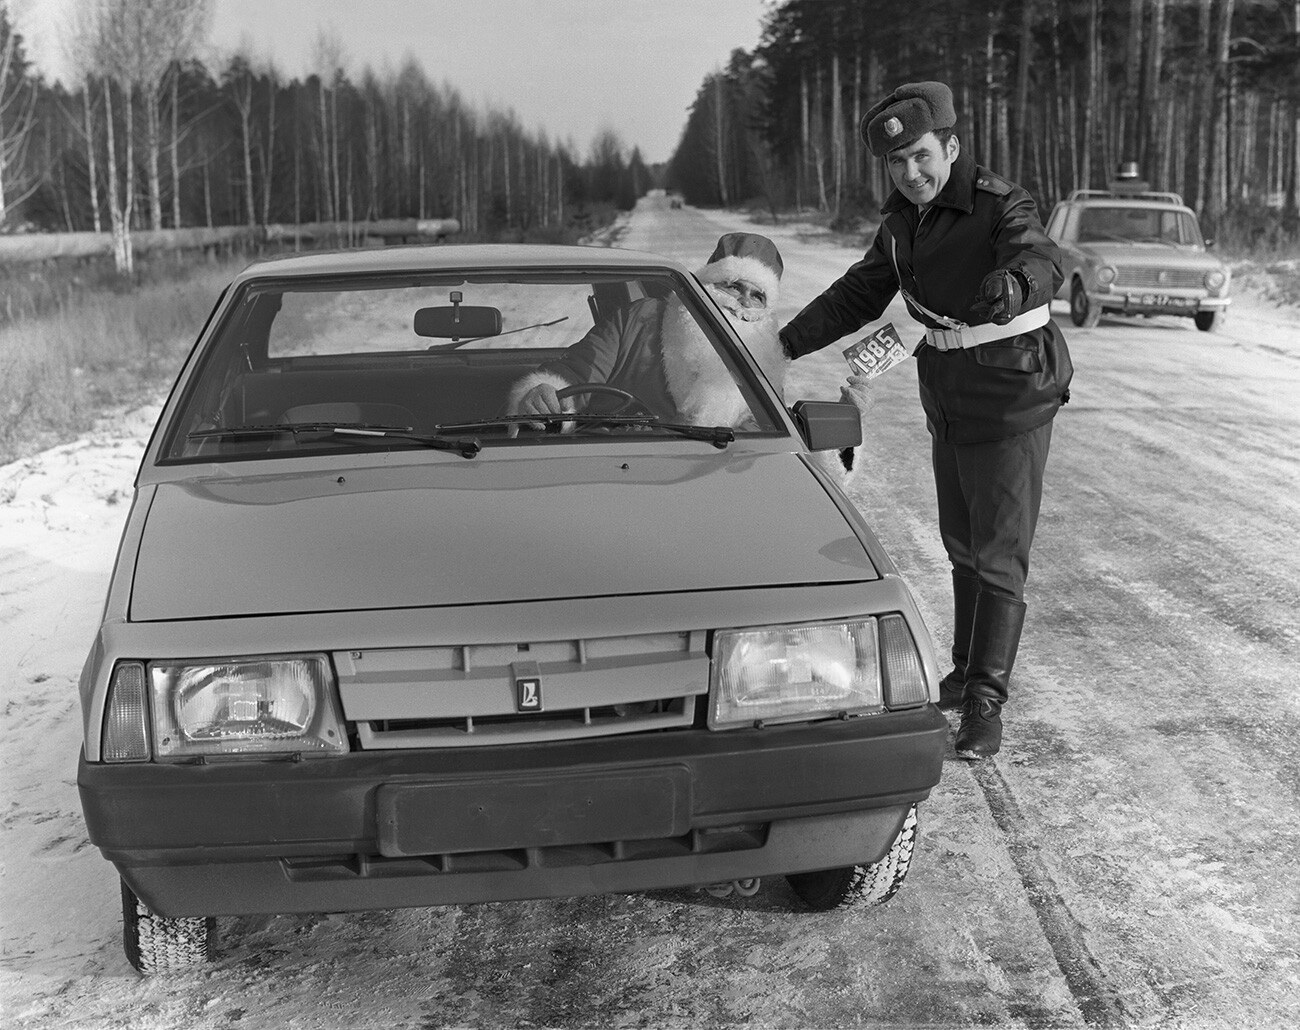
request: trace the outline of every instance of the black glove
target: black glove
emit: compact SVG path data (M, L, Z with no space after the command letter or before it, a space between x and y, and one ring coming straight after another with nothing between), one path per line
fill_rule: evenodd
M1026 290L1019 277L1013 271L1002 269L988 274L981 283L978 300L971 309L978 314L987 316L991 322L997 325L1004 325L1008 323L1022 311L1026 296Z

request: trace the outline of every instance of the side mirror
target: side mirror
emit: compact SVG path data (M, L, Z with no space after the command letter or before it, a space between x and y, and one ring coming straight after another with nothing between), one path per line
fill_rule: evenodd
M414 318L414 331L418 336L456 340L494 336L501 333L502 319L500 310L494 307L455 304L451 306L427 307L416 310Z
M858 446L862 442L861 419L858 407L850 401L827 401L799 400L791 408L791 413L809 449L814 451L839 450Z

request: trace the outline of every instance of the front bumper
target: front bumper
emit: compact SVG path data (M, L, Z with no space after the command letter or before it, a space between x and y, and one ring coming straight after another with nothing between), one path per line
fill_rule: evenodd
M1191 316L1203 312L1212 312L1226 309L1231 303L1230 297L1192 296L1168 294L1147 290L1121 289L1090 292L1089 297L1091 302L1100 306L1103 310L1125 314Z
M472 749L367 752L307 760L118 765L79 763L78 783L89 835L139 897L160 916L182 916L361 910L646 890L866 863L882 858L912 804L924 799L939 780L947 723L932 705L910 711L813 724L724 732L694 730L580 741Z

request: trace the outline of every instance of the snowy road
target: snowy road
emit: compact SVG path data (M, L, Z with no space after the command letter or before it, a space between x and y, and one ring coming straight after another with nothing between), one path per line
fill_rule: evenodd
M74 683L97 619L132 477L153 411L132 412L85 440L0 469L1 780L4 790L0 965L5 1027L242 1028L508 1026L1054 1026L1269 1027L1300 1024L1300 600L1300 318L1243 295L1221 333L1200 333L1184 320L1104 320L1096 330L1076 330L1057 306L1077 366L1073 400L1057 421L1004 753L981 767L952 761L923 813L918 853L904 890L884 908L847 914L789 915L780 882L739 903L686 891L447 909L223 920L219 961L195 973L140 981L122 958L115 871L86 843L74 781L79 726ZM910 362L880 381L871 449L854 473L849 490L915 589L941 649L949 633L948 573L934 522L927 439ZM722 230L753 227L741 217L645 204L619 243L700 262ZM787 263L779 313L787 318L858 256L794 225L772 230ZM788 396L835 396L843 359L834 347L795 364Z

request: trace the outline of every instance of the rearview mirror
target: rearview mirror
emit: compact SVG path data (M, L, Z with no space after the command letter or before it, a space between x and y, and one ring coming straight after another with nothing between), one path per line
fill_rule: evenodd
M862 441L861 417L858 407L850 401L825 401L799 400L790 409L810 451L837 450L858 446Z
M496 336L502 331L502 318L500 310L494 307L457 304L449 306L428 307L417 309L414 318L414 332L421 337L457 340L461 339Z

